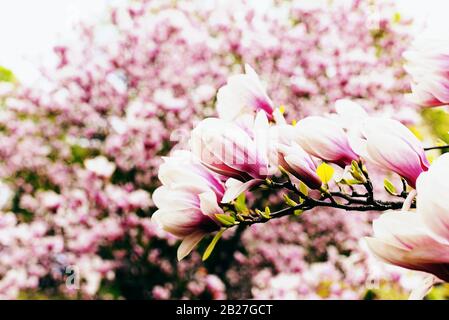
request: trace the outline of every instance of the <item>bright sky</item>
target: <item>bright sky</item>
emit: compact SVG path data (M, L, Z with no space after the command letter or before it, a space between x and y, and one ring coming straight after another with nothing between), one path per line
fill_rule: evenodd
M68 39L73 32L71 26L77 21L84 19L93 19L101 17L109 3L119 0L0 0L0 64L12 69L20 79L32 78L33 65L32 61L44 55L61 38ZM447 16L449 9L449 0L396 0L401 12L408 15L412 15L416 20L427 23L430 29L434 30L443 29L449 31L449 20Z

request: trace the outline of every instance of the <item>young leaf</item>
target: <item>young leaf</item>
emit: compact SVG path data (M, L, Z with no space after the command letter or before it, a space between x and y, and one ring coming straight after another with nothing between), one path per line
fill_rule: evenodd
M226 214L215 214L215 216L217 219L223 226L228 227L233 226L235 223L236 222L234 217L231 216Z
M361 182L364 183L366 182L366 179L361 169L360 168L358 163L354 160L353 160L351 164L351 174L356 180Z
M308 195L308 188L301 180L299 183L299 189L302 194L306 196Z
M211 242L206 249L203 255L202 260L203 261L207 260L215 247L215 246L222 235L226 229L223 228L215 235Z
M323 162L321 165L319 165L316 171L317 174L320 178L324 184L326 184L332 179L334 172L334 168L326 163Z
M258 209L256 209L255 212L262 217L268 220L269 219L271 218L269 213L268 215L265 210L265 212L264 212Z
M293 207L298 205L298 203L297 203L288 197L288 195L284 194L283 196L285 203L289 206Z
M387 179L385 177L384 182L384 187L387 192L392 195L396 195L396 189L394 185Z
M247 214L249 211L246 205L246 200L245 193L243 193L239 195L235 201L234 205L237 212L244 214Z

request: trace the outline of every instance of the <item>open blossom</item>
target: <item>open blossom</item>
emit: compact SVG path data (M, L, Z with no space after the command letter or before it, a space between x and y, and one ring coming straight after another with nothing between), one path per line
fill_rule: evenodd
M186 151L179 151L174 153L174 157L166 157L159 171L159 178L164 185L155 190L153 194L153 200L158 209L152 216L153 221L157 222L164 230L184 240L178 249L178 259L180 260L190 253L190 252L206 234L219 229L220 224L215 220L214 215L223 212L218 203L223 195L224 187L219 179L200 164L196 162L190 153Z
M217 104L216 106L219 117L228 120L232 120L245 113L253 113L262 110L266 113L267 117L271 119L274 107L273 108L273 103L267 94L256 72L247 64L245 66L245 74L236 75L229 77L226 85L219 89L217 96Z
M218 230L220 226L218 222L214 219L214 214L223 213L222 209L218 206L215 194L212 192L205 192L200 194L196 194L182 189L173 189L163 186L155 190L153 194L153 200L155 204L159 209L153 214L152 219L162 227L166 231L182 239L182 242L178 249L178 260L182 259L189 254L192 250L206 234Z
M269 124L266 116L264 112L260 111L255 118L253 126L249 132L236 124L231 122L216 118L208 118L199 123L197 127L192 131L190 142L192 153L196 155L206 167L215 172L227 177L232 178L227 184L227 189L222 201L227 202L232 200L241 193L263 180L268 176L269 170L267 139Z
M212 173L195 161L191 154L185 151L178 151L171 157L165 158L165 162L160 166L159 177L163 185L154 191L153 196L153 200L158 209L152 216L152 220L159 224L164 230L184 240L178 249L178 259L181 260L189 253L206 234L218 230L220 225L215 218L215 214L223 212L218 203L223 194L224 188L219 179Z
M420 175L417 182L417 207L416 212L409 212L405 211L384 213L380 218L374 221L374 237L367 239L368 245L375 254L386 262L406 268L430 273L445 281L449 281L449 205L446 199L446 193L449 188L449 154L445 154L435 161L427 172Z
M410 186L415 187L416 180L420 174L428 169L429 164L422 146L420 142L412 132L397 120L368 117L363 120L351 133L350 143L353 149L362 157L367 161L372 163L382 168L393 171L401 176L407 181Z
M425 34L417 39L412 49L404 53L404 57L408 60L405 66L406 71L412 76L412 94L408 95L411 101L423 107L433 107L449 104L449 37L445 34L443 38L432 37Z
M309 154L326 161L331 162L343 167L349 164L354 160L358 159L358 155L353 150L350 146L347 135L341 126L333 120L327 118L315 116L311 116L300 120L295 127L295 141Z

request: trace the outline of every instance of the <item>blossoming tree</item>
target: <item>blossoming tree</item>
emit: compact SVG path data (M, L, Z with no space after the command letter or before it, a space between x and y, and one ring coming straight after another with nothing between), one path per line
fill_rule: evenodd
M78 44L56 46L57 64L42 67L43 80L31 87L19 85L0 94L2 104L0 158L0 174L2 181L2 213L0 217L0 296L10 298L38 294L75 297L182 298L268 297L273 298L363 298L370 278L399 286L402 273L374 261L359 239L370 234L370 222L380 210L419 208L421 178L434 172L420 141L404 126L419 122L416 102L429 106L445 104L445 68L438 58L445 52L409 52L408 77L402 66L402 54L410 39L407 28L410 22L400 16L388 2L350 1L338 2L268 1L269 11L254 1L216 1L210 6L196 0L167 2L142 0L113 8L106 24L80 26ZM374 253L389 260L378 243L390 244L375 223L375 240L367 240ZM445 281L441 273L417 263L393 263L432 272ZM413 79L413 102L404 98ZM397 174L389 179L384 185L385 170ZM433 71L423 74L430 59ZM365 211L361 214L347 213L343 210ZM205 262L196 252L204 251ZM433 235L428 241L442 241ZM419 199L413 202L416 187Z

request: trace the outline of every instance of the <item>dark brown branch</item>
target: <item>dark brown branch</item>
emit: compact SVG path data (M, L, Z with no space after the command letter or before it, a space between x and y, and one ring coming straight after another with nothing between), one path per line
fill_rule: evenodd
M436 146L424 148L425 151L435 150L448 149L449 149L449 145L444 145L440 146Z
M282 217L293 214L296 210L306 211L318 207L326 207L346 210L347 211L357 211L361 212L372 211L382 211L402 209L403 202L399 202L381 201L378 200L373 203L369 203L366 201L362 205L362 202L357 202L357 205L335 203L326 201L307 198L304 202L296 206L285 208L270 214L270 219L261 216L253 217L240 223L247 225L251 225L257 223L264 223L272 219ZM415 208L415 203L413 203L411 208Z

